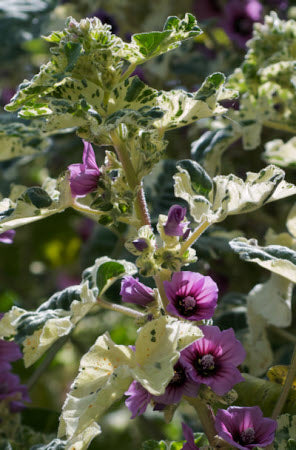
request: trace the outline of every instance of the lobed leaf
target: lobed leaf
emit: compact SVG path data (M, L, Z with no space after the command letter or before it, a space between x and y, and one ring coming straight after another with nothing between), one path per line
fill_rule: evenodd
M248 240L244 238L234 238L230 243L231 248L240 255L241 259L248 262L252 262L256 263L262 267L267 269L274 273L278 274L296 284L296 252L290 248L279 245L270 245L265 247L259 246L256 240L252 239Z
M23 190L14 201L13 194L11 198L6 198L0 201L0 233L12 229L43 219L59 212L61 212L72 204L72 198L70 190L70 186L67 178L62 178L59 180L46 179L42 187L33 187Z
M225 176L219 175L213 178L213 188L206 198L204 195L199 195L194 191L189 173L184 169L179 166L179 173L174 175L175 185L175 195L182 198L188 202L190 207L190 212L195 221L199 223L206 220L210 223L220 222L230 215L245 213L253 211L270 202L296 194L296 186L283 180L285 175L284 171L274 166L268 166L257 173L248 172L245 181L232 174Z

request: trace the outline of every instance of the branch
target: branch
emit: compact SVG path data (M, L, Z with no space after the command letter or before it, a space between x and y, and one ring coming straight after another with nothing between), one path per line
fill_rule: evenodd
M280 414L284 406L286 401L292 385L296 374L296 347L295 345L294 349L291 362L283 388L276 404L274 410L272 414L272 419L276 420L277 418Z

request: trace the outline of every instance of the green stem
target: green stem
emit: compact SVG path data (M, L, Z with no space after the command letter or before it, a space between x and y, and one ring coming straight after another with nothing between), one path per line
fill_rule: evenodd
M132 191L136 191L136 197L134 205L137 217L140 222L141 226L145 225L149 225L151 227L150 219L146 203L145 196L141 181L138 178L131 161L129 155L128 151L126 147L122 142L116 133L113 132L111 135L112 142L126 175L127 181L129 186Z
M277 418L280 414L284 406L291 388L296 374L296 347L295 345L294 349L291 362L283 388L273 411L272 415L272 419L276 420Z
M87 206L88 205L83 205L77 202L76 199L73 199L72 208L76 210L85 214L92 215L96 216L97 217L101 215L102 213Z
M134 318L137 319L145 317L145 314L127 307L117 304L111 303L102 299L98 297L97 300L98 305L102 307L103 308L118 312L123 314Z
M183 244L181 247L180 252L180 254L184 254L186 251L198 238L206 229L210 224L209 222L205 221L195 230Z
M287 125L286 126L284 122L280 124L281 123L276 123L271 121L267 121L263 123L263 125L269 128L272 128L278 130L285 131L290 133L295 134L295 129L291 128L291 127Z
M189 404L190 404L194 407L202 425L204 432L208 439L210 444L216 448L216 436L217 434L214 423L214 418L213 413L211 409L208 405L198 398L185 397Z
M121 78L120 81L121 82L125 81L129 76L133 73L137 66L137 64L130 64L130 65L124 73Z

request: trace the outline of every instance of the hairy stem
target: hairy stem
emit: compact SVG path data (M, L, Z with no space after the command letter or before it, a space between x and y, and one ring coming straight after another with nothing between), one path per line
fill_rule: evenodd
M144 191L142 186L142 182L138 178L131 161L129 155L128 151L126 147L121 141L117 134L112 133L111 137L115 149L123 168L124 169L128 184L132 191L136 191L135 208L136 215L142 226L147 225L151 226L149 214L146 203Z
M54 358L57 352L61 349L68 339L69 335L62 337L54 343L50 349L47 352L45 357L41 363L37 368L30 378L26 384L29 390L31 390L40 377L50 364Z
M98 297L97 300L98 305L102 307L103 308L118 312L136 319L142 318L146 315L145 314L130 308L120 305L108 302Z
M211 224L207 221L205 221L196 229L194 231L189 237L183 244L181 247L180 252L182 254L184 254L186 251L198 238L208 227Z
M215 447L216 443L216 439L215 437L217 434L214 423L214 418L213 413L209 406L197 397L195 398L185 397L189 404L190 404L194 407L202 425L204 431L209 441L210 445Z
M286 401L292 385L296 374L296 347L295 345L294 349L291 362L283 388L273 411L272 415L272 419L276 420L277 418L280 414L284 406Z

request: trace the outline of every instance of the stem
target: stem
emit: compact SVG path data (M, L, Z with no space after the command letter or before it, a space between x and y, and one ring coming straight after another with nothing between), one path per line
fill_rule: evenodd
M292 385L296 374L296 347L295 345L294 349L291 362L284 385L275 407L272 414L272 419L276 420L277 418L280 414L284 406Z
M198 398L185 397L189 404L193 406L198 416L203 427L204 432L208 439L210 444L215 448L216 442L216 438L217 432L215 428L213 414L211 409L208 405Z
M45 357L41 363L37 368L35 372L31 376L26 384L29 390L32 389L32 388L37 381L50 364L54 358L56 354L62 347L66 342L69 336L69 335L62 337L54 343L50 349L48 351Z
M280 123L275 123L271 121L267 121L263 123L263 125L269 128L272 128L278 130L284 131L295 134L295 130L292 128L288 126L283 123L279 124Z
M118 312L134 318L137 319L142 318L146 315L145 314L127 307L109 302L104 300L103 299L98 297L97 299L97 303L103 308Z
M293 342L295 345L296 343L296 336L293 334L283 329L279 328L275 326L269 326L268 328L282 337L288 341Z
M206 229L211 224L207 221L205 221L195 230L183 244L181 247L180 252L182 254L184 254L186 251L198 238Z
M83 205L79 203L74 199L72 204L72 208L78 211L82 212L86 214L98 216L102 214L96 210L94 210L86 205Z
M122 76L120 80L120 82L123 82L125 80L133 73L137 66L137 64L130 64L130 65L127 69Z
M136 191L135 208L136 215L140 222L142 227L144 225L148 225L151 227L150 219L146 203L145 196L141 181L139 181L129 156L129 154L126 148L122 143L119 137L113 132L111 135L114 147L122 165L123 169L124 169L128 184L132 191Z

